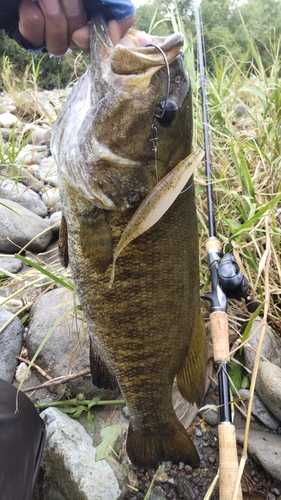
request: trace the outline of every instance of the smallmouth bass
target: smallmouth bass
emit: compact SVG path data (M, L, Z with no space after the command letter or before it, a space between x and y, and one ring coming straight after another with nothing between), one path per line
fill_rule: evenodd
M162 461L184 462L194 467L200 465L195 447L173 410L171 395L174 376L181 394L188 400L200 404L205 389L206 341L203 320L200 312L199 291L198 233L192 172L202 157L201 152L191 154L192 140L192 108L190 82L181 51L182 35L176 34L166 37L155 37L133 30L128 31L123 45L112 46L102 22L97 18L92 23L91 64L84 76L78 81L53 128L51 148L58 165L60 192L63 214L59 247L63 261L69 264L89 329L91 344L90 361L93 383L99 387L114 389L118 385L129 409L130 421L127 439L127 451L132 463L143 466L153 466ZM170 72L169 93L167 97L167 63Z

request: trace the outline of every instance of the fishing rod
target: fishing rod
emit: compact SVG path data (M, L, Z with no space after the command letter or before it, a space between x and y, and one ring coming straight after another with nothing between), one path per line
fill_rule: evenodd
M209 131L208 108L205 80L205 70L203 44L201 33L200 13L198 4L198 0L194 0L194 7L196 26L197 44L202 102L204 140L205 150L205 164L207 195L209 236L206 245L208 264L211 281L211 293L203 297L210 302L210 324L214 355L214 362L218 372L218 382L220 413L220 423L218 427L219 449L219 500L232 500L238 471L238 463L235 428L232 421L230 392L228 372L230 359L229 346L228 323L227 306L229 297L244 298L247 305L253 304L253 300L248 293L249 289L248 281L241 271L233 254L229 253L223 256L221 243L216 235L216 231L212 191L211 155ZM241 484L235 500L242 500Z

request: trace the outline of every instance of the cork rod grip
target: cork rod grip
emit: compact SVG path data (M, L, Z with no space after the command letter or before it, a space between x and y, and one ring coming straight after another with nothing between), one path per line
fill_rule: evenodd
M219 478L219 500L232 500L238 469L238 464L235 429L234 425L230 424L221 424L218 426L219 446L220 459ZM243 500L241 485L240 486L235 500Z
M221 312L214 312L210 314L210 324L212 340L213 343L214 359L215 362L230 361L229 350L228 321L228 317L227 313Z

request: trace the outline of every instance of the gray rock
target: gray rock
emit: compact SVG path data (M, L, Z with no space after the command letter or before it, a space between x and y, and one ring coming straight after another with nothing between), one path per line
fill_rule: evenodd
M190 484L190 480L188 476L183 477L179 476L176 481L176 490L178 494L178 498L184 498L190 500L196 500L196 496L191 485Z
M261 360L265 359L281 367L281 343L279 339L277 339L272 330L269 326L267 326L262 348L261 354L262 354ZM250 332L249 337L244 347L245 363L246 367L252 371L255 362L256 352L259 340L262 324L260 320L255 320L252 327Z
M256 391L262 401L267 408L281 421L281 368L269 362L261 362L259 366L256 383Z
M41 417L45 420L47 433L43 459L46 464L52 480L48 491L46 500L53 500L57 498L68 500L116 500L121 493L119 487L118 482L109 464L104 460L95 463L95 456L96 452L91 439L80 423L72 419L55 408L50 408L41 413Z
M237 116L240 117L248 113L249 111L248 107L244 104L242 103L238 103L234 105L233 108L234 111Z
M6 298L2 297L0 297L0 305L13 314L17 313L23 307L23 303L21 300L15 299L11 299L7 301L6 302Z
M2 114L6 112L8 112L12 113L16 112L16 107L14 103L9 94L5 92L1 92L0 97L0 113Z
M5 112L1 114L0 115L0 126L6 128L11 128L19 121L17 117L13 114L9 112Z
M44 128L40 126L35 126L33 130L29 139L29 142L33 145L47 145L49 148L50 142L51 133L51 129L50 127L46 128Z
M10 256L0 256L0 268L1 268L6 271L13 274L17 273L22 269L23 265L23 263L18 259L17 259L12 255Z
M41 367L46 370L52 370L53 377L76 373L89 368L89 342L86 330L86 325L81 311L73 311L73 293L63 288L57 288L45 294L34 303L31 309L30 314L29 329L26 338L26 342L30 357L32 357L46 336L52 329L57 324L51 336L44 346L38 358L38 361ZM92 397L96 390L93 385L90 377L80 378L68 382L67 386L69 391L75 396L79 393L83 393L88 397Z
M214 406L214 401L211 395L208 392L203 401L202 406L199 410L199 412L198 412L200 416L208 425L213 426L217 426L219 421L219 418L218 409L215 404Z
M40 165L43 159L47 157L49 153L47 148L45 147L47 146L34 147L34 145L26 144L19 152L17 158L17 162L26 165L30 167L31 174L33 165L37 164ZM23 131L23 133L28 133L29 129L25 127Z
M54 233L57 238L59 234L61 220L62 216L62 211L58 211L60 212L54 212L50 217L50 224L52 227L55 223L56 225L56 226L52 228Z
M61 202L59 201L55 206L50 208L50 214L56 213L57 212L61 212Z
M260 399L255 393L254 395L252 409L252 414L258 418L260 422L264 424L268 428L272 430L277 430L281 424L281 423L266 407ZM240 397L249 397L250 393L249 389L241 389L239 392ZM245 399L244 403L248 408L248 401Z
M249 453L255 460L259 462L264 469L272 476L279 481L281 481L281 435L264 432L255 431L251 431L249 439L248 448ZM241 445L243 445L244 439L244 432L239 428L236 432L236 436L237 442Z
M32 190L28 188L22 183L11 180L3 180L0 185L0 198L8 199L18 203L22 206L34 213L44 218L47 214L47 207L43 202L38 194Z
M45 204L46 206L50 207L54 207L60 200L59 189L57 188L48 188L42 195L42 200Z
M41 162L40 167L40 169L36 175L39 179L53 186L57 186L58 184L57 171L57 166L55 161L53 157L49 156L48 158L44 158Z
M211 404L207 404L200 408L199 413L200 416L208 425L213 426L217 426L219 421L218 409L217 409L215 405Z
M7 140L10 138L11 134L12 133L15 139L18 139L21 133L21 130L17 128L15 129L1 127L1 134L3 139Z
M18 204L10 200L0 199L0 251L7 253L17 252L21 248L28 244L32 240L33 240L28 246L29 251L39 252L44 251L50 242L53 236L51 228L49 229L50 224L49 220L43 219L37 215Z
M165 500L166 496L163 491L159 486L154 486L151 492L150 496L150 500Z
M12 322L8 325L0 335L0 378L4 380L9 383L12 383L14 376L17 364L16 356L20 355L22 344L22 337L24 328L22 324L19 319L15 317ZM11 317L12 319L13 314L9 312L4 308L0 306L0 329Z

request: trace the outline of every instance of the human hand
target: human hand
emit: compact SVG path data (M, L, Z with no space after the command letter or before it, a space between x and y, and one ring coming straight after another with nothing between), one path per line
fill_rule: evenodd
M135 14L130 17L124 20L125 21L118 22L114 20L109 21L108 26L108 33L111 40L114 45L117 45L122 39L133 24L134 24L136 16ZM72 36L72 39L76 46L81 48L84 50L89 49L90 41L90 28L89 23L87 25L75 31Z
M89 50L90 44L90 29L84 9L82 0L21 0L19 8L19 30L23 38L29 42L35 48L45 45L49 53L56 55L60 55L66 52L68 48L75 49ZM109 21L108 28L109 35L114 45L118 43L135 21L135 14L121 22L114 20Z

